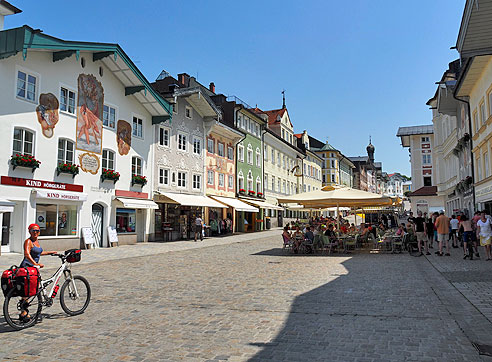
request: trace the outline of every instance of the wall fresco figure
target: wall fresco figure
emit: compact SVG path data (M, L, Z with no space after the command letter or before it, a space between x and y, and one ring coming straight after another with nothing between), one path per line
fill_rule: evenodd
M129 153L131 146L132 129L131 125L127 122L123 120L118 120L117 125L117 130L116 134L119 154L122 155L126 155Z
M77 149L91 152L101 154L102 150L102 119L104 99L104 92L101 83L92 75L80 74L78 78L77 131L76 144Z
M41 126L43 135L48 138L52 137L54 133L54 129L59 120L59 102L57 98L54 94L50 93L41 93L39 99L39 104L36 108L37 119Z

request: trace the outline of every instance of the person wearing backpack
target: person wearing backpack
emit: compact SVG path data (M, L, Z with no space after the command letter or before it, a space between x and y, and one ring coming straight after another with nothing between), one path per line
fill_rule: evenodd
M41 255L47 255L56 254L56 251L43 251L39 243L38 238L40 234L40 226L36 224L29 224L28 230L30 234L29 238L25 240L24 245L24 258L19 267L20 268L24 268L37 266L42 269L45 266L39 262ZM19 316L20 321L21 320L27 321L31 318L26 310L22 310Z

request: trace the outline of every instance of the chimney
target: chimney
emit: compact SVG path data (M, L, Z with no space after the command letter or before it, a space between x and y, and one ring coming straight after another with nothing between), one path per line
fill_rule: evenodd
M190 77L187 73L182 73L178 74L178 80L179 84L184 86L186 87L188 86L188 82Z
M214 82L211 82L209 85L209 90L213 93L215 93L215 86Z

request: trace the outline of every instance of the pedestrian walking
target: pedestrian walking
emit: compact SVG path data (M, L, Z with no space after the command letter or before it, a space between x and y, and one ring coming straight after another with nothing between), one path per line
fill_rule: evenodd
M439 246L439 251L436 252L436 255L443 256L443 244L446 244L446 256L450 256L449 241L449 233L450 225L449 218L444 215L444 211L440 210L439 216L436 220L435 225L437 230Z
M426 225L425 220L422 216L422 211L418 210L417 215L417 216L414 220L414 221L413 225L417 240L418 244L419 256L423 256L422 247L422 242L423 244L424 242L425 246L426 255L430 255L429 251L428 250L428 245L426 233Z
M203 227L203 221L198 213L195 219L195 220L194 241L197 242L197 236L199 236L200 240L203 241L203 235L202 231Z
M435 229L434 224L435 220L433 219L432 215L429 215L429 217L425 218L425 212L424 214L424 218L426 219L426 223L425 226L428 244L428 248L433 249L434 233Z
M478 232L480 237L480 245L485 247L486 255L486 260L492 260L491 251L492 231L491 222L490 218L486 217L485 211L482 211L480 220L478 220L477 225Z
M472 237L473 233L472 225L472 221L468 219L466 215L462 215L461 218L460 225L463 229L463 245L464 255L463 259L468 259L473 260L473 241Z
M458 248L458 240L457 240L459 225L459 220L455 217L457 216L453 214L451 219L450 222L451 229L452 245L453 248Z

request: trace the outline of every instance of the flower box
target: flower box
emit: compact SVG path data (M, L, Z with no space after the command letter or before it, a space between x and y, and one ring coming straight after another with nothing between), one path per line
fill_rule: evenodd
M25 154L16 154L11 156L11 158L10 162L13 167L14 171L16 167L21 167L30 168L33 173L36 168L38 168L41 163L41 162L34 158L33 156Z
M251 190L248 190L248 194L251 195L255 196L253 195L255 195L255 191Z
M57 175L58 176L62 173L64 173L71 174L73 179L79 172L79 166L75 164L67 163L59 163L56 169Z
M246 192L246 190L244 189L239 189L239 193L241 194L245 194Z
M263 197L263 193L259 192L257 193L257 197L262 198Z
M119 173L109 169L102 169L101 178L101 182L103 182L106 180L112 181L115 183L119 180L120 176L120 174Z
M135 175L133 175L131 184L132 186L137 185L141 185L142 187L146 185L147 184L147 180L145 176Z

